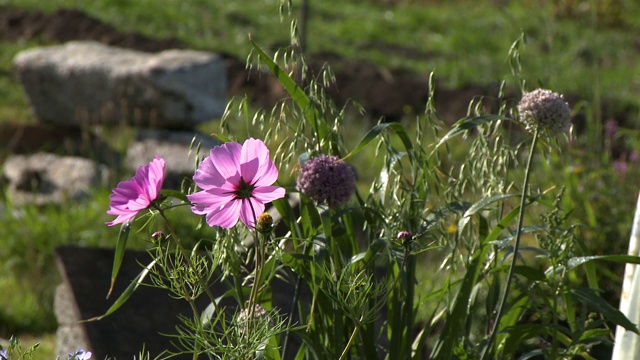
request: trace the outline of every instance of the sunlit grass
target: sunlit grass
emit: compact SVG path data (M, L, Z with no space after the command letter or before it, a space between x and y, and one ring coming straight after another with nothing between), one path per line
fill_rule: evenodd
M510 71L506 56L512 41L525 32L527 45L522 51L522 63L526 80L534 86L541 84L563 93L572 93L590 100L598 90L606 98L612 97L637 105L637 99L631 95L640 91L640 64L635 60L638 54L634 33L639 29L640 7L626 2L619 23L601 25L598 20L611 14L582 12L574 17L561 16L562 11L550 3L538 4L534 13L526 2L509 2L507 6L500 6L493 2L460 1L429 3L402 1L393 6L377 4L372 1L350 1L328 0L310 2L307 43L309 53L330 51L347 58L371 60L383 67L404 67L425 75L434 70L443 83L450 87L498 82ZM185 3L170 1L138 1L134 2L99 0L90 1L58 0L43 2L32 0L4 0L4 4L40 9L50 12L60 8L77 8L123 31L138 32L154 38L176 37L190 47L232 54L243 60L251 50L249 36L267 50L288 44L290 28L287 21L280 21L278 14L279 0L266 0L245 2L200 0ZM294 16L300 10L296 6Z

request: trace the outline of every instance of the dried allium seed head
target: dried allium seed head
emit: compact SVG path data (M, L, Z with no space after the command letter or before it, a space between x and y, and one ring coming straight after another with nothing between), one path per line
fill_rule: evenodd
M550 135L566 131L570 121L570 110L562 95L548 90L539 89L524 94L518 106L519 116L520 120L525 126L528 131L533 132L537 130L548 133Z
M263 307L261 305L255 304L254 309L253 318L258 320L262 319L266 319L268 315L268 311ZM250 310L251 309L247 308L241 311L238 314L236 319L238 323L243 324L249 321L250 314Z
M338 207L348 202L348 201L355 191L355 175L352 169L343 161L335 156L321 155L308 161L302 166L301 173L297 180L297 186L300 191L305 194L318 203L327 202L330 207Z

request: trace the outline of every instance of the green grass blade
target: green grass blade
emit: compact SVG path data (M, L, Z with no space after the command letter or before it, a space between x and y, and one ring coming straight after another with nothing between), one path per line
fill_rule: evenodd
M485 209L490 205L508 198L519 196L519 194L496 194L484 198L470 206L465 212L458 223L458 228L460 232L467 224L472 216Z
M124 255L126 246L130 232L131 228L131 222L126 222L121 226L118 238L114 255L114 259L112 268L111 281L110 287L108 293L106 297L108 299L112 293L116 278L118 273L121 266Z
M131 283L114 303L105 313L105 314L85 320L85 322L93 321L97 321L102 319L108 316L113 313L123 305L131 296L137 289L151 269L155 264L157 260L154 260L145 267L134 279Z
M452 309L446 321L440 340L434 350L434 359L450 359L453 355L453 351L457 344L456 339L460 339L464 336L463 332L466 328L467 319L469 314L468 310L469 300L480 275L490 249L489 243L497 239L500 234L509 224L517 218L519 210L519 206L510 211L493 229L483 241L480 248L475 252L469 265L453 304Z
M267 66L297 105L299 106L304 113L305 118L313 128L320 138L324 139L328 132L325 126L320 126L319 121L316 115L316 108L314 104L301 87L269 56L264 51L264 50L252 40L251 41L253 48L257 53L260 59Z
M476 117L463 119L457 122L451 130L443 137L440 140L436 146L436 149L451 139L459 135L480 125L487 123L504 119L504 116L500 115L485 115Z
M356 147L348 154L343 158L346 159L357 154L361 151L373 140L385 130L388 128L392 129L400 138L408 152L411 153L410 151L413 147L412 143L409 137L404 128L401 124L397 123L383 123L375 126L367 132Z
M597 295L596 290L587 288L570 289L572 297L587 304L602 314L607 320L628 330L640 335L640 332L636 326L622 312L615 308L601 297Z
M600 260L621 263L640 264L640 257L631 255L603 255L599 256L593 256L575 257L568 260L567 265L567 269L570 270L574 268L595 260Z

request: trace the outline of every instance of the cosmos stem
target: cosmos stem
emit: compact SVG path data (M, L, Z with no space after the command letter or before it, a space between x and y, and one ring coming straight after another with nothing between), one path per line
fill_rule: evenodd
M260 288L260 282L263 275L264 259L266 254L265 247L269 239L270 233L264 233L257 230L258 222L257 217L252 205L251 209L254 216L254 227L255 235L254 239L255 253L255 276L250 295L248 307L249 316L248 329L250 333L253 322L255 310L258 300Z

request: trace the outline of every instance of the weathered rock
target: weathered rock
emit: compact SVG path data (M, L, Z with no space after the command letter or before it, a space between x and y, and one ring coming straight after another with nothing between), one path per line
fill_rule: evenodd
M82 348L92 351L94 357L98 359L112 358L123 359L131 359L144 349L154 358L165 350L175 350L171 339L161 334L175 334L175 327L181 324L178 315L192 317L192 310L186 301L173 298L167 291L151 286L140 286L132 296L117 311L101 320L88 322L79 322L105 314L134 278L142 271L142 267L151 262L151 256L145 251L126 250L111 298L105 299L108 293L114 254L114 249L89 248L74 246L63 246L55 249L56 259L63 281L56 293L54 308L60 326L57 333L57 354L62 358L66 359L69 352ZM197 305L200 309L205 309L209 302L206 296L198 298ZM218 297L227 290L224 286L212 290ZM186 356L178 356L177 359L191 359Z
M114 249L91 248L67 245L55 248L56 262L64 283L57 290L54 307L59 324L57 354L65 360L68 353L80 347L94 352L92 358L103 359L107 358L130 359L137 355L143 348L151 354L150 358L155 358L165 350L176 351L177 341L169 335L176 334L176 326L182 325L177 315L182 315L188 318L194 314L186 301L174 298L168 291L152 286L139 286L135 292L117 311L99 321L79 322L105 314L132 281L152 259L147 251L126 250L110 300L105 298L109 288L114 255ZM290 309L294 285L276 278L272 284L273 305L285 319ZM220 299L219 305L229 319L235 313L237 305L231 297L223 296L230 288L223 282L213 282L209 288L213 296ZM194 300L198 313L204 311L211 302L204 294ZM293 359L301 343L300 339L294 334L291 339L291 350L287 359ZM178 359L193 359L189 355L184 354L174 357ZM301 295L308 302L308 291L303 289ZM143 283L149 285L151 276L147 276ZM221 274L217 272L212 278L217 278ZM294 315L294 324L299 319Z
M168 50L153 54L113 47L90 41L78 41L56 46L27 50L18 54L14 60L16 70L33 110L40 121L68 126L79 126L83 124L125 124L170 128L193 128L196 124L220 116L225 109L226 79L224 60L216 54L190 50Z
M7 122L0 122L0 157L2 149L8 154L34 154L40 152L44 152L70 156L78 156L95 160L103 164L112 165L116 167L120 167L120 154L102 139L89 130L75 128L61 127L38 123L30 124Z
M80 199L90 194L91 188L107 182L108 170L106 166L98 164L88 159L70 156L60 156L48 153L39 153L32 155L13 155L8 157L4 165L4 176L8 181L8 196L14 204L19 205L30 203L41 205L49 203L59 203L67 199Z
M140 129L136 137L128 147L126 157L126 165L129 171L134 171L139 167L151 161L156 154L166 160L166 170L164 188L179 189L184 177L192 177L196 168L196 154L201 158L209 155L209 150L221 143L206 135L192 131L173 131L154 129ZM198 143L202 143L198 152L197 149Z

